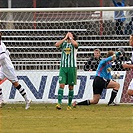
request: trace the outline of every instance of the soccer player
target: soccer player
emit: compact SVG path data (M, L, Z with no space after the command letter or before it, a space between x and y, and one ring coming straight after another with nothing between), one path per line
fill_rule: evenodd
M62 54L60 66L59 78L59 82L60 86L59 84L58 95L58 104L56 105L56 109L60 110L61 108L62 101L64 89L65 85L68 85L69 90L68 97L68 105L67 110L71 110L71 106L74 93L73 89L75 84L76 84L77 78L77 65L76 58L77 54L78 44L76 40L77 40L77 36L74 33L68 32L64 38L55 44L55 45L57 48L61 48L62 50Z
M127 94L131 96L133 99L133 77L128 87ZM132 46L132 63L133 63L133 34L131 35L130 36L129 45ZM123 64L123 68L132 68L133 70L133 64L128 64Z
M31 100L29 99L28 99L25 89L19 84L18 79L16 75L14 67L11 60L9 56L10 54L5 45L2 41L2 34L0 31L0 67L1 65L0 70L0 82L5 78L7 78L19 92L23 97L25 99L26 103L25 109L31 108L30 107ZM1 108L3 104L2 93L2 89L0 86L0 106Z
M101 60L96 71L96 75L93 82L93 99L91 100L87 100L77 103L76 100L73 104L73 108L74 107L77 105L84 105L97 104L99 101L101 94L104 88L108 89L113 88L110 99L108 103L108 105L117 105L114 102L114 100L120 87L120 84L117 82L111 79L111 69L112 61L113 61L119 56L123 54L120 51L114 54L114 52L112 51L108 51L107 56L107 58Z

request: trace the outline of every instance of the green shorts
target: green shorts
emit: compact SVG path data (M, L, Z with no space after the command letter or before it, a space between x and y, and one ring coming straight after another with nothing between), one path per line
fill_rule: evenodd
M69 68L62 67L60 68L59 77L59 82L60 84L71 85L76 85L77 81L77 68L73 68L69 67L71 68L67 67Z

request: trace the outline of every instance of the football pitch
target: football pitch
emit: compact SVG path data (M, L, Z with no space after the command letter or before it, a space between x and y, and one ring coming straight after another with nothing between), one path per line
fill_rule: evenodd
M23 104L8 104L1 108L0 109L0 133L132 133L133 131L133 106L132 106L128 104L122 104L119 106L112 106L102 105L80 106L76 106L78 107L71 109L73 110L66 110L67 106L66 104L62 104L62 110L56 110L55 108L55 104L31 104L31 108L28 110L24 109L25 105Z

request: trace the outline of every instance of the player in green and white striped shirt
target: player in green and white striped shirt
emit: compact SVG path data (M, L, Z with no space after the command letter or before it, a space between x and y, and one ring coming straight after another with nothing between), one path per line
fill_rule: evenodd
M69 110L71 109L71 105L74 93L73 89L75 84L76 84L77 78L77 65L76 60L77 54L78 44L76 40L77 40L77 36L74 34L70 32L68 32L64 38L64 39L61 40L55 44L55 46L62 49L62 53L60 66L59 79L59 84L60 84L58 92L58 104L56 106L57 109L61 109L61 105L63 96L63 93L65 85L69 85L68 103L68 105L67 109Z

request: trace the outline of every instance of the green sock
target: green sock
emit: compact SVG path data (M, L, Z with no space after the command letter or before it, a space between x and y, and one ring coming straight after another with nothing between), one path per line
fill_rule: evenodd
M69 90L68 99L68 106L71 106L72 101L74 93L74 91L73 90Z
M58 93L58 103L61 104L62 102L63 93L63 89L61 88L59 88Z

